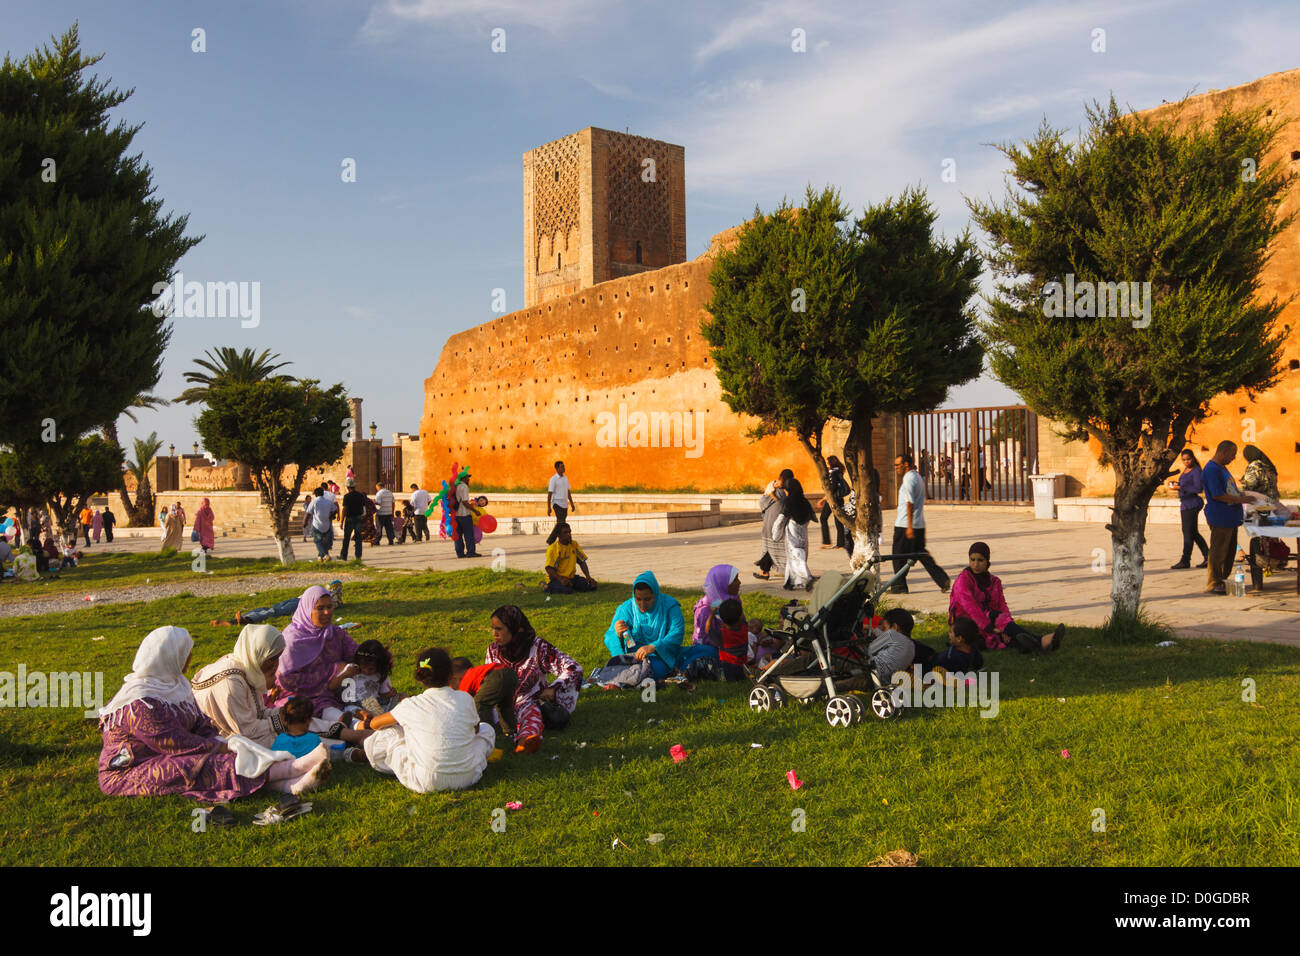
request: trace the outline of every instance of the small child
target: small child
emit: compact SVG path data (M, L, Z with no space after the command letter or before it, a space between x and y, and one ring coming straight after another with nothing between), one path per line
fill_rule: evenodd
M984 662L980 650L983 643L979 628L973 620L964 616L957 616L950 626L949 637L949 647L935 656L931 663L934 669L942 668L946 673L972 673L980 670Z
M335 610L343 605L343 585L341 580L336 579L329 582L327 589L330 594Z
M723 680L730 681L746 679L745 665L749 658L749 650L751 635L740 601L733 597L723 601L717 609L720 625L721 645L718 649L718 656Z
M295 697L288 700L280 710L281 721L287 730L277 735L271 749L291 752L295 758L307 756L321 745L321 738L308 730L313 714L313 702L306 698Z
M401 517L402 523L398 532L401 535L399 543L404 544L409 533L413 538L415 534L414 518L415 520L415 511L409 500L403 503Z
M406 523L403 513L400 512L393 515L394 533L399 543L405 543L406 533L405 529Z
M341 669L334 679L341 685L341 698L344 705L344 720L354 720L358 718L363 709L372 716L386 712L401 698L395 694L389 679L391 673L393 660L391 652L378 641L371 639L362 643L355 653L353 663ZM372 707L364 706L369 699ZM380 705L378 710L372 706L376 703Z
M513 669L499 663L488 663L474 667L468 658L458 657L453 659L450 686L473 696L481 722L498 727L506 734L514 734L518 726L513 704L517 685L517 674Z
M61 551L62 555L62 560L60 566L60 570L71 567L76 568L79 560L83 557L82 552L74 550L71 545L65 543Z

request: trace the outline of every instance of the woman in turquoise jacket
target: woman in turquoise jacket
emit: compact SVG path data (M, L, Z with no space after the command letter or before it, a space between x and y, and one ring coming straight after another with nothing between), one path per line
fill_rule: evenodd
M613 657L631 653L638 660L650 659L655 680L663 680L677 667L682 654L682 643L684 636L684 618L679 602L673 597L662 594L653 572L645 571L634 580L634 596L618 607L603 641Z

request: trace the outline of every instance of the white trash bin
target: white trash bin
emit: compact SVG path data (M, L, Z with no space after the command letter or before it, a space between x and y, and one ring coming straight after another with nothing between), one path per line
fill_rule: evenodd
M1043 520L1054 520L1056 516L1055 503L1056 498L1064 496L1066 474L1058 473L1040 475L1029 475L1033 490L1035 518Z

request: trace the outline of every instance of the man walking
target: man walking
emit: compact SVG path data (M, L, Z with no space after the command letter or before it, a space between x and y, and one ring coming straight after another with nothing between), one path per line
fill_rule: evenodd
M411 494L409 500L414 512L414 538L417 543L423 539L427 541L430 537L427 517L425 513L428 509L431 498L428 492L420 488L413 482L410 486Z
M455 487L455 548L457 557L478 557L475 544L473 520L474 512L471 508L469 486L470 474L466 473L463 478Z
M577 510L573 505L569 480L565 475L565 466L563 461L554 462L555 474L549 479L547 501L547 514L554 512L556 523L546 541L548 546L555 542L558 536L560 527L566 522L569 510Z
M344 494L342 503L343 515L343 538L340 559L346 561L350 537L354 540L355 559L359 561L362 556L362 543L361 526L367 511L368 498L361 492L355 490L355 478L346 479L348 491Z
M330 552L332 548L333 534L333 515L336 509L322 484L315 489L314 497L307 510L311 518L311 525L318 554L318 562L325 562L332 559Z
M382 535L386 534L389 545L393 546L395 533L393 521L394 509L394 496L391 490L387 489L384 481L379 481L376 486L377 490L374 499L374 503L377 509L377 519L376 546L378 546Z
M1244 515L1242 505L1250 499L1241 495L1227 467L1236 457L1237 447L1234 442L1225 440L1219 443L1214 456L1201 470L1206 499L1204 512L1210 534L1206 593L1222 595L1226 593L1226 583L1237 549L1238 528L1242 525Z
M950 589L950 579L925 549L925 522L924 511L925 489L924 481L916 470L910 452L896 457L894 464L896 474L900 479L892 552L894 573L902 569L908 556L914 555L925 568L941 591L946 592ZM891 589L892 593L908 593L905 574Z

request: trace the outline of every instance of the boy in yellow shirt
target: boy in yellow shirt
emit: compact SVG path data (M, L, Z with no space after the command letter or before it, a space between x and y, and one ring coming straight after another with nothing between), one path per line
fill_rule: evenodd
M556 527L557 538L547 549L545 560L547 577L542 582L543 590L549 594L563 594L596 590L597 584L588 570L586 553L573 541L570 527L565 522ZM583 576L577 576L576 571L580 566Z

